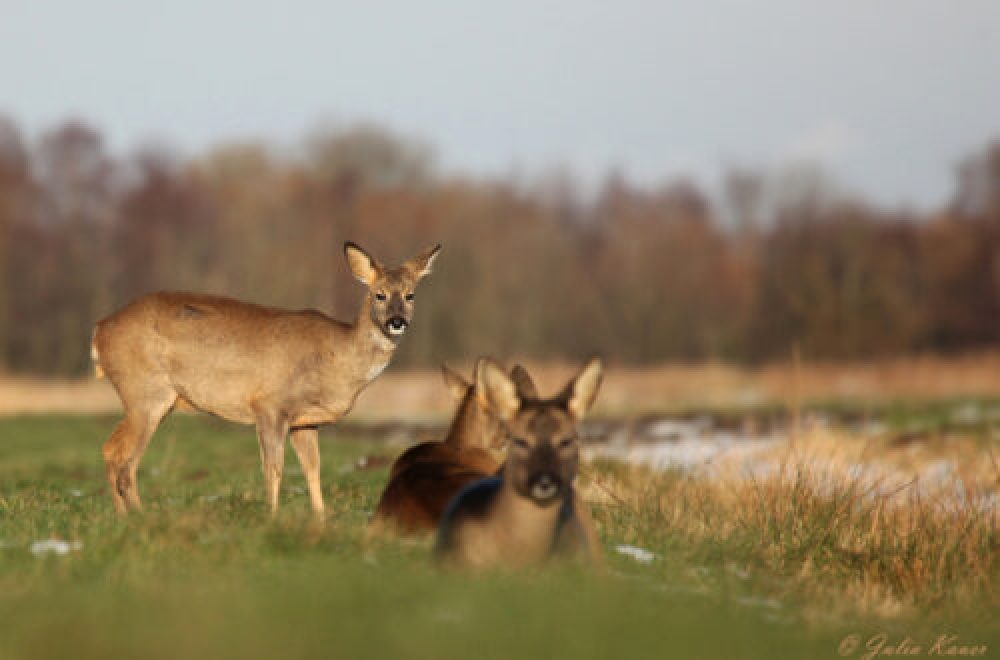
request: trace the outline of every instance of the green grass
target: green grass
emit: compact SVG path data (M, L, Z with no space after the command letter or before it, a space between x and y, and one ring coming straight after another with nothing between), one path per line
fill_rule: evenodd
M115 517L105 483L99 448L116 420L90 417L34 417L0 421L0 658L217 658L372 657L461 658L478 657L707 658L838 657L837 644L845 633L925 636L950 631L1000 650L989 616L952 615L877 622L845 616L820 624L803 614L802 594L786 567L760 560L752 543L727 543L708 535L698 541L662 507L603 506L594 511L610 558L607 572L597 575L572 566L556 566L521 574L466 575L439 571L430 562L428 544L366 541L364 530L387 470L356 470L359 456L389 452L327 431L322 440L323 478L330 519L321 528L313 522L295 457L288 451L280 514L274 520L265 512L257 449L252 429L204 418L174 415L162 425L140 469L140 488L147 511L124 519ZM33 541L51 538L80 541L83 547L64 556L34 556L28 548ZM613 552L617 543L632 543L656 552L658 558L646 565ZM610 479L619 468L608 465L603 471ZM738 567L753 566L752 578Z

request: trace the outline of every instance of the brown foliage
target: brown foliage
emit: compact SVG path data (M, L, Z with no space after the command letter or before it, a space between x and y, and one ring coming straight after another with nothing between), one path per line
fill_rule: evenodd
M911 213L889 214L856 202L831 200L820 187L771 195L787 202L767 209L764 177L736 171L727 182L725 204L717 204L688 182L642 191L616 175L589 202L564 181L527 186L511 182L442 177L434 172L427 147L369 126L312 134L301 153L279 153L258 144L228 145L187 161L152 148L125 159L109 156L97 131L73 121L28 144L13 123L0 120L0 365L10 370L72 374L86 369L88 339L93 321L145 291L179 289L228 295L285 307L316 307L345 318L353 315L359 292L343 264L339 245L353 239L392 259L439 240L445 247L434 284L422 291L419 316L397 359L402 365L425 365L486 353L549 360L579 360L597 352L620 364L716 359L754 361L785 356L796 341L808 358L858 358L995 346L1000 335L1000 147L996 144L961 167L954 204L927 219Z

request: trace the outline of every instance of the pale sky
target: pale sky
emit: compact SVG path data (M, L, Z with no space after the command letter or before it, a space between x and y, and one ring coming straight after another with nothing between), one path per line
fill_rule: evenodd
M565 166L585 179L596 180L612 167L647 185L685 174L710 187L728 165L775 168L795 160L819 161L845 186L886 205L909 204L932 208L948 200L957 161L1000 135L1000 3L990 0L871 0L647 1L614 0L459 2L281 2L181 0L166 2L0 0L0 112L13 118L33 136L69 116L87 119L105 133L114 151L123 153L150 140L172 143L190 155L229 138L254 138L289 147L322 121L375 121L433 145L443 170L489 175L534 174Z

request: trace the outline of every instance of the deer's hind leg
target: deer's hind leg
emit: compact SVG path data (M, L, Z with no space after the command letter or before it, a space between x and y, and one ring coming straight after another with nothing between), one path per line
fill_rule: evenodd
M123 514L129 509L141 510L141 501L138 493L137 472L140 460L159 423L176 401L178 395L168 384L158 387L144 388L140 396L122 396L125 407L125 416L115 428L103 448L106 469L115 507L118 513Z

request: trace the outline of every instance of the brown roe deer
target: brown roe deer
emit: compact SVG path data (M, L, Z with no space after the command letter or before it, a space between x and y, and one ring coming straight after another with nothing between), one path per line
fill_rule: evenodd
M596 397L601 379L602 365L594 358L557 397L546 399L523 395L509 376L496 363L486 362L479 380L486 400L501 420L508 438L507 460L500 474L467 486L451 503L442 518L437 540L436 553L439 559L451 564L470 567L519 566L538 563L557 554L600 563L601 551L591 519L573 489L579 458L578 425Z
M269 509L277 510L284 457L284 440L289 433L306 478L312 509L319 515L324 509L319 470L318 425L334 423L350 411L357 396L388 364L412 317L415 286L429 272L441 246L436 246L395 268L385 268L352 242L343 246L352 274L367 287L355 323L343 323L314 310L293 311L271 308L221 297L187 293L159 292L141 297L96 324L90 349L98 376L106 374L121 399L125 415L102 448L115 508L119 513L142 508L136 481L138 464L159 422L179 402L228 420L256 426Z
M474 369L473 383L467 383L463 377L446 366L441 367L444 380L458 407L445 439L440 442L425 442L409 448L399 456L390 469L389 480L381 496L372 520L371 531L391 530L402 535L418 535L436 530L442 514L453 497L468 484L493 475L499 470L503 459L505 440L500 421L483 396L479 381L485 359L479 358ZM516 365L510 373L522 391L531 396L535 391L534 386L524 369Z

